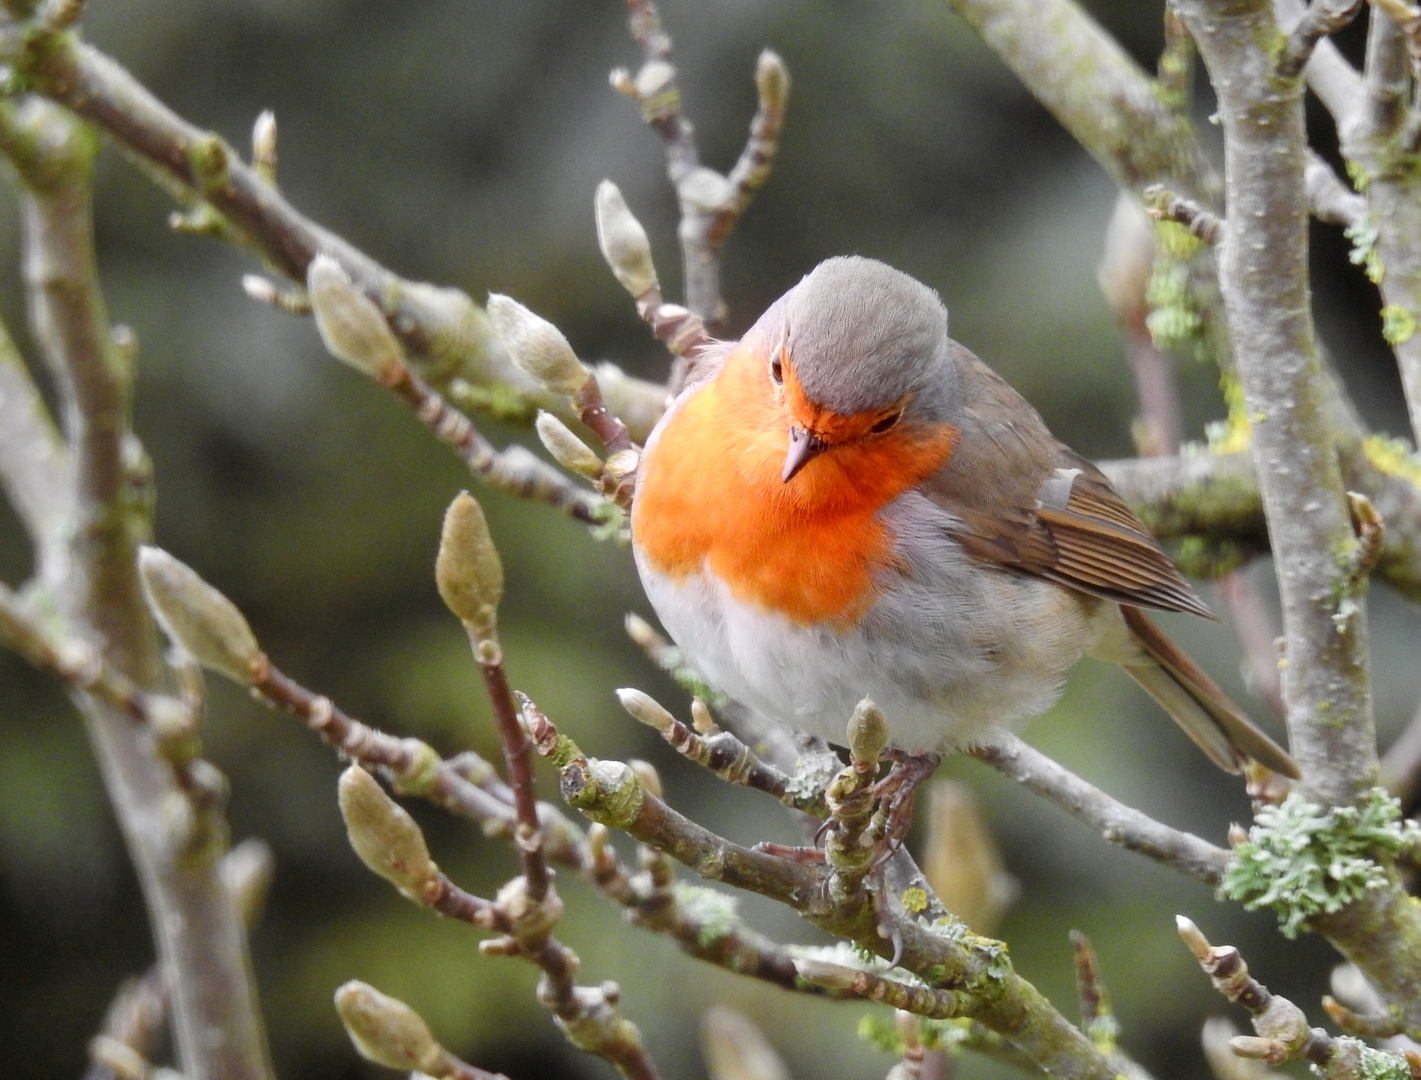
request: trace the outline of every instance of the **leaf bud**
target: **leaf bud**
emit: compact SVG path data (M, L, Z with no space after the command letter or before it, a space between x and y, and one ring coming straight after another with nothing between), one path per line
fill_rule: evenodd
M263 676L267 668L267 661L246 619L232 602L185 564L158 547L142 546L139 552L139 571L148 604L167 636L199 663L243 685L252 685Z
M618 187L608 179L598 185L595 198L595 216L600 250L614 275L632 297L640 297L659 284L648 237L643 227L627 205Z
M329 352L339 360L377 380L388 380L401 370L405 364L403 350L381 311L365 294L356 289L346 272L334 258L318 254L311 262L307 272L307 292L320 335Z
M365 983L352 979L337 989L335 996L336 1009L358 1052L368 1060L391 1069L414 1070L431 1074L445 1074L446 1053L436 1040L424 1020L407 1004L381 993Z
M421 903L424 891L439 873L431 857L421 830L413 818L388 795L374 778L361 766L354 764L345 770L338 783L338 801L352 847L368 869L394 884L406 897Z
M549 391L570 396L581 390L590 376L589 371L578 358L564 335L554 325L511 298L500 294L491 294L486 307L491 324L506 346L511 357L520 368Z
M601 460L594 451L556 416L540 409L535 422L535 430L543 445L557 462L570 471L591 479L600 477L603 467Z
M439 592L447 607L481 640L493 637L496 627L497 609L502 599L504 587L503 569L480 504L467 492L461 492L450 505L445 515L436 565L436 580Z

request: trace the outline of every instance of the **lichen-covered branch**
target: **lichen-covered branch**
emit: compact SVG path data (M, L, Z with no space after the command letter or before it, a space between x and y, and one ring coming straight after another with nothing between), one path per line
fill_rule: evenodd
M1304 770L1297 793L1325 807L1357 804L1375 783L1378 769L1371 701L1363 586L1353 572L1363 545L1355 534L1329 416L1331 405L1311 321L1307 273L1307 202L1303 179L1306 161L1301 82L1277 71L1274 44L1283 38L1270 4L1183 0L1177 6L1193 33L1216 86L1225 138L1228 214L1220 274L1253 436L1254 452L1278 576L1285 632L1283 687L1292 752ZM1413 1029L1421 1020L1421 924L1393 872L1382 864L1383 883L1314 923L1366 974Z
M563 798L595 821L620 830L676 859L706 878L720 881L785 902L816 926L886 957L901 952L901 964L937 989L959 991L960 1015L971 1017L1005 1038L1040 1068L1054 1076L1115 1080L1117 1065L1099 1050L1031 985L1014 971L1001 944L973 934L952 917L929 926L892 908L857 902L840 905L826 885L826 866L782 858L736 845L680 814L647 790L625 764L588 758L541 714L524 711L536 748L560 768ZM882 934L884 917L891 920L891 935Z

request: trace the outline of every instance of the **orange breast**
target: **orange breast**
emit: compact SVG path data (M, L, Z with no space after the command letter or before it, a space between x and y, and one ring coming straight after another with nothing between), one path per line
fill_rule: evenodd
M881 435L835 446L811 460L788 485L780 480L788 445L789 421L767 378L763 362L738 350L729 357L719 377L686 401L642 463L643 476L631 519L636 543L652 567L678 580L705 569L727 583L736 598L804 624L831 621L851 624L865 613L875 600L874 571L892 564L891 535L876 513L943 465L950 455L957 432L947 425L929 428L900 425Z

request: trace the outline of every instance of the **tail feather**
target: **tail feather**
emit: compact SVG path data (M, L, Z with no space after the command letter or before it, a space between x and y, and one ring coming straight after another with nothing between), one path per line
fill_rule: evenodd
M1123 665L1127 673L1160 704L1214 763L1229 772L1239 772L1249 758L1281 774L1295 779L1300 775L1298 766L1282 748L1251 722L1206 673L1175 645L1139 609L1122 605L1125 622L1142 648L1146 662Z

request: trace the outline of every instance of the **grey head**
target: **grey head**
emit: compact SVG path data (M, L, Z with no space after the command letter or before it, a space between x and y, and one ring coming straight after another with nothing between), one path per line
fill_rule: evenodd
M947 310L935 292L910 276L874 259L851 256L832 258L820 264L784 297L779 341L766 344L783 346L806 397L815 405L844 417L871 412L909 397L904 419L942 420L948 418L956 375L948 360Z

